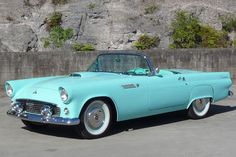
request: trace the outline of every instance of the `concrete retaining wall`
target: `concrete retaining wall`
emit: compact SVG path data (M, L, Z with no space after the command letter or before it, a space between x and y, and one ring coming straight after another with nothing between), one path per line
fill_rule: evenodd
M84 71L91 63L96 57L99 53L106 52L104 51L94 52L89 52L87 53L83 52L79 53L71 52L42 52L32 53L0 52L0 95L3 95L3 88L5 80L18 79L22 79L31 77L35 77L53 75L61 75L68 74L74 71ZM184 68L197 70L210 71L230 71L234 80L236 80L236 49L183 49L171 50L155 50L143 52L151 57L155 66L162 68Z

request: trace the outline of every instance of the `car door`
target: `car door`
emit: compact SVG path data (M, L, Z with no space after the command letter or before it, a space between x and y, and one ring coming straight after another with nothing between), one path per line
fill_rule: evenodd
M181 74L176 74L174 75L170 75L159 77L161 76L153 76L148 78L148 83L149 103L149 109L151 110L155 110L168 108L186 105L188 103L189 99L190 91L188 83L185 77Z
M119 120L124 120L136 118L145 116L149 114L147 107L149 102L148 93L148 84L147 80L148 76L128 76L127 78L122 80L118 80L118 82L113 81L112 84L118 84L117 88L113 88L115 89L112 93L112 97L115 101L116 104L118 104L118 110L119 114L118 116Z

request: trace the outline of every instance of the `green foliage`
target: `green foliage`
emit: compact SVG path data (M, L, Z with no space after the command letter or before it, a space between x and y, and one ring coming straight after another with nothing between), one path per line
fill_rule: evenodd
M45 19L46 23L46 29L49 31L53 28L61 25L62 19L62 13L58 12L53 12L49 17Z
M159 9L159 7L155 5L151 5L153 6L149 6L145 8L145 12L143 13L148 14L152 14Z
M63 44L73 36L73 29L70 28L66 29L61 28L63 27L57 26L52 28L49 34L49 37L48 38L44 38L42 39L44 44L45 49L46 48L52 45L57 48L59 48L63 46Z
M137 48L139 50L141 50L150 49L150 48L158 46L158 45L160 41L159 37L158 36L152 37L145 34L143 35L141 35L137 41L133 43L135 44L133 46Z
M51 43L50 44L50 39L48 38L43 38L40 40L42 40L44 48L48 48L49 47Z
M225 16L221 16L220 19L222 22L222 29L225 31L229 32L236 31L236 17L231 15L227 15Z
M172 27L173 35L172 33L173 44L170 45L170 48L195 48L199 46L200 42L200 36L199 34L201 27L197 18L192 15L188 14L187 13L183 11L179 11L176 15L176 20L172 22Z
M46 18L46 24L47 24L46 28L49 32L49 37L43 38L41 39L45 48L47 48L51 46L54 48L59 48L63 46L67 40L71 39L73 35L73 29L69 28L65 29L61 27L62 17L62 13L58 12L54 12L48 17L50 18Z
M197 17L193 16L193 15L183 11L179 11L176 15L176 20L172 22L172 31L173 33L171 37L172 37L173 43L168 46L171 48L197 48L197 47L214 48L227 47L229 44L227 34L225 31L218 31L213 28L209 26L207 26L201 25Z
M68 3L69 0L52 0L52 4L57 5L63 5L67 3Z
M94 51L95 49L95 48L92 44L88 44L74 43L72 47L75 51Z
M200 32L201 38L202 42L201 40L201 45L199 46L206 48L223 48L228 46L229 45L229 41L227 33L223 31L218 31L209 26L201 26L201 30Z
M96 6L96 4L95 3L91 3L88 5L88 9L92 9L91 10L95 8Z
M236 40L235 38L232 42L233 47L236 47Z

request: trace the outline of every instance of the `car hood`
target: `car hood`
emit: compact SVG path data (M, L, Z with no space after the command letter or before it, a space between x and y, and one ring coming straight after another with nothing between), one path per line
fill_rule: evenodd
M127 77L126 75L122 75L113 73L89 72L75 72L68 76L58 76L52 77L46 80L41 81L34 84L33 85L32 87L35 88L40 88L49 89L58 90L59 87L71 87L79 85L84 85L89 84L93 82L105 82L108 80L120 79L121 78Z

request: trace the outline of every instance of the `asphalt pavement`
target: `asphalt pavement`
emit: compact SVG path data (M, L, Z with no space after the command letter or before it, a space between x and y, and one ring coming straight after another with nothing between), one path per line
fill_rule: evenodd
M8 110L10 101L5 97L0 99L0 157L40 157L44 156L57 157L63 156L92 157L121 157L125 156L134 157L148 157L150 156L161 157L231 157L236 156L236 86L232 86L235 95L222 101L214 103L211 107L208 118L198 120L192 120L187 118L184 111L177 112L122 122L118 123L113 127L110 135L103 138L92 140L87 140L79 139L71 127L52 126L43 128L36 131L27 129L20 120L7 116L6 111Z

